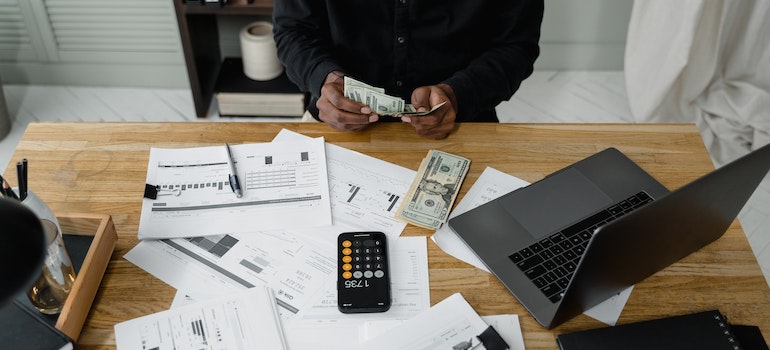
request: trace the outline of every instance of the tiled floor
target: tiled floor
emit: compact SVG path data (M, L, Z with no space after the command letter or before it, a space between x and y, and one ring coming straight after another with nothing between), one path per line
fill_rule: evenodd
M0 164L4 170L28 123L35 121L207 121L299 121L294 118L232 118L218 117L214 107L208 118L195 118L190 90L163 90L149 89L27 86L5 85L4 89L6 101L13 125L10 134L0 141ZM501 104L498 109L502 122L581 122L594 123L617 122L638 122L631 114L627 102L622 72L562 72L538 71L525 81L521 88L511 100ZM770 175L761 185L739 216L740 221L768 281L770 281Z

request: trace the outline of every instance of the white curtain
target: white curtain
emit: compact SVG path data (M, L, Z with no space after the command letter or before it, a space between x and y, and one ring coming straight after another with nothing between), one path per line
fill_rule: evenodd
M625 76L630 108L637 122L696 122L714 161L719 165L770 142L770 0L635 0L629 25L625 58Z

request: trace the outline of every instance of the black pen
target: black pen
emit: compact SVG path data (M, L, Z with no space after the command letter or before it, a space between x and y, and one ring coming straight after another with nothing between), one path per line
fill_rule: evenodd
M20 191L20 196L23 201L27 196L28 194L28 162L27 158L23 158L22 161L22 173L24 186L23 191L21 188Z
M242 190L238 179L234 161L230 148L229 144L225 143L225 146L227 154L227 158L228 164L230 168L230 172L229 179L230 185L237 198L242 198Z
M17 162L16 166L17 168L17 177L18 183L19 199L23 201L25 197L24 192L24 181L23 170L23 166L22 162Z

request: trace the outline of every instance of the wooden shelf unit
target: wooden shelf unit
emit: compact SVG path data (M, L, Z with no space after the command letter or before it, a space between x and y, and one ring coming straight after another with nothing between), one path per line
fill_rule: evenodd
M173 0L192 94L197 117L206 118L215 91L215 87L222 59L219 42L218 21L217 16L272 16L273 0L255 0L251 3L247 3L247 0L232 0L222 7L207 6L186 4L183 0Z

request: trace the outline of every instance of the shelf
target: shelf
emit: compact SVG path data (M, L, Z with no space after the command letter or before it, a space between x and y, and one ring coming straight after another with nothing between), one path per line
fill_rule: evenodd
M206 119L215 92L215 86L222 61L219 39L218 16L272 16L274 0L255 0L250 4L245 0L231 0L226 6L206 6L186 4L181 0L173 0L191 89L194 104L197 117Z

